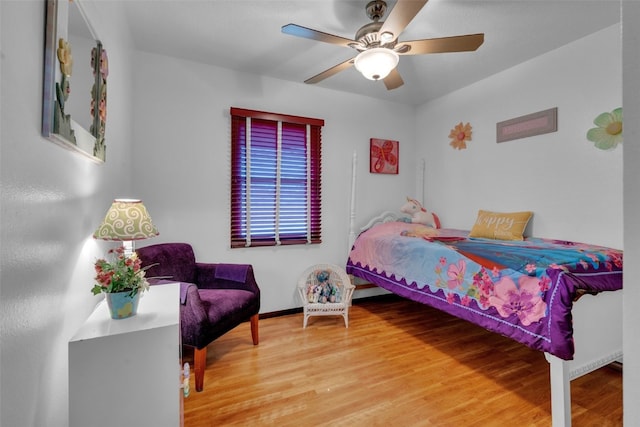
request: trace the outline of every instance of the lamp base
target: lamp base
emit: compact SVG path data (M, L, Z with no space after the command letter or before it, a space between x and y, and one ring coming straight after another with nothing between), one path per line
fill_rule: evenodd
M128 258L129 257L132 255L135 250L134 245L134 241L123 241L124 252L124 256Z

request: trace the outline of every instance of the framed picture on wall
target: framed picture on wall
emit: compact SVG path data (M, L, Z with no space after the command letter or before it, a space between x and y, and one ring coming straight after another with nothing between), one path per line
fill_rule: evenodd
M555 107L550 109L518 117L512 119L497 123L496 127L497 137L497 143L544 134L557 131L557 114L558 108Z
M399 143L398 141L375 138L370 138L370 173L385 174L398 174L399 166Z

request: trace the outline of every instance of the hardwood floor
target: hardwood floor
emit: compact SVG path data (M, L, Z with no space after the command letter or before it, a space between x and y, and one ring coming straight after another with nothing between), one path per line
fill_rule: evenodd
M423 305L395 297L356 301L350 312L349 328L345 329L342 317L311 317L307 328L302 330L302 313L260 320L260 345L253 347L248 321L209 345L203 392L196 393L192 375L190 396L184 400L184 425L188 427L277 425L282 426L551 426L548 364L543 355L513 341ZM622 373L606 367L572 381L573 426L622 426Z

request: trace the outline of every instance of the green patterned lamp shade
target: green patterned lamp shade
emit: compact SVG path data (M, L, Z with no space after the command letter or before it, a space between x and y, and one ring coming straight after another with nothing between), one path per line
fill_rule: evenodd
M114 200L103 221L92 236L96 239L116 241L129 241L145 239L152 237L157 236L159 233L141 200L131 199L118 199Z

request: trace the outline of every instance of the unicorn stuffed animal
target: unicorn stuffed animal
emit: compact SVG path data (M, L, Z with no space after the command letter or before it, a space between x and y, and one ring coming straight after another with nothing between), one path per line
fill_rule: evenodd
M439 219L437 215L433 213L428 211L424 208L420 202L413 198L407 197L407 202L401 207L400 211L407 214L411 216L411 222L416 223L423 224L438 229L441 227Z

